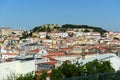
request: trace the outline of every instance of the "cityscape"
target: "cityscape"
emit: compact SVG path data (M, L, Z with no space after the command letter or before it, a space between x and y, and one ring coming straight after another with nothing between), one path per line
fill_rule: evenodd
M52 69L61 66L65 61L69 61L73 64L77 63L76 62L85 64L88 62L93 61L96 59L104 61L110 61L111 65L114 69L116 71L120 69L120 39L120 32L117 32L107 31L101 28L96 27L92 27L85 25L77 25L67 24L63 25L53 24L44 24L29 31L19 30L13 30L10 28L0 28L0 38L1 36L0 43L1 47L0 48L0 66L1 70L5 70L5 72L1 72L1 77L7 75L10 71L16 73L26 74L30 72L34 71L36 75L40 75L42 70L46 69L48 74L50 74ZM48 78L50 77L49 75Z
M118 14L120 13L118 4L120 2L111 0L104 3L104 0L91 2L87 1L78 0L72 1L63 1L65 0L57 1L40 1L36 0L36 2L32 1L33 0L28 1L18 0L17 2L15 1L1 0L0 3L1 4L0 9L0 18L1 16L0 23L0 80L119 80L120 78L120 31L119 22L120 18ZM107 17L106 14L106 9L108 12ZM94 12L88 12L89 10ZM87 17L91 15L93 17ZM110 12L113 10L114 13ZM114 14L115 17L113 17L113 13Z

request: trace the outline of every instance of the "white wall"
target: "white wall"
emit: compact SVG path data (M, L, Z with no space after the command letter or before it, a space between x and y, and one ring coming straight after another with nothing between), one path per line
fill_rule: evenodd
M23 61L25 62L18 61L10 62L0 63L0 80L4 79L3 78L4 76L4 78L8 76L6 75L10 75L12 73L21 74L25 74L29 72L33 72L31 71L35 70L35 61L33 60L29 61Z
M116 71L119 70L120 70L120 58L115 57L111 57L113 58L110 58L110 61L112 66Z

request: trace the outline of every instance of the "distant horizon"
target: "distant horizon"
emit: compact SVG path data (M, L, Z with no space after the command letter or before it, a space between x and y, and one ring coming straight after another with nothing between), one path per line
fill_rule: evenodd
M28 30L32 29L37 26L44 24L59 24L61 25L66 24L70 24L87 25L96 27L100 27L106 30L111 31L120 31L120 15L119 17L120 11L120 4L119 6L120 0L92 0L94 1L88 0L68 0L70 1L64 0L42 0L0 0L0 28L3 27L9 27L12 29L18 29L22 28Z
M20 28L16 27L18 28L8 27L0 27L1 28L9 28L15 30L24 30L28 31L36 27L38 27L44 25L46 24L41 24L39 25L37 25L32 27L28 29L24 27L18 27ZM120 32L120 31L118 31L108 30L102 27L98 26L88 25L88 26L94 27L98 27L108 31L119 32ZM71 24L74 25L86 25L88 24ZM57 25L63 26L61 25L69 24L67 23L63 24L59 24ZM48 24L49 24L51 23L45 23ZM57 23L53 23L55 24L58 24ZM51 25L52 24L53 24L52 22Z

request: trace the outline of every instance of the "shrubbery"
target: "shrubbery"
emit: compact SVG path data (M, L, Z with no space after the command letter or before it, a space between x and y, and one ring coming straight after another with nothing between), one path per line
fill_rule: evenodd
M83 65L82 63L78 63L78 62L75 64L73 64L69 61L65 61L62 65L57 68L55 68L51 71L50 80L120 80L120 71L115 72L115 71L112 67L109 61L101 61L95 60L91 62L89 62ZM9 75L7 80L37 80L37 76L32 73L34 72L29 72L31 73L28 73L24 75L17 75L17 76L14 74L11 75L13 76ZM39 76L41 80L45 80L47 76L47 73L45 69L44 71L43 69L42 74L43 75Z
M67 78L81 76L86 76L98 74L109 72L114 72L114 70L110 64L110 62L108 61L101 61L95 60L91 62L89 62L84 65L82 63L78 64L80 63L72 64L70 63L72 62L66 61L61 65L61 66L57 68L52 70L51 75L51 80L54 80Z

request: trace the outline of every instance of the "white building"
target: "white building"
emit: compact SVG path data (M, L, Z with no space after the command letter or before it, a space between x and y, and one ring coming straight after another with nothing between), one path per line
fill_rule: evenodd
M102 54L91 57L83 60L79 59L78 61L79 63L83 62L83 64L85 64L96 59L98 59L100 61L110 61L111 65L115 70L115 71L120 70L120 58L114 54L110 53L111 54Z
M76 35L76 37L80 37L83 36L83 32L77 32Z
M10 62L0 63L0 80L2 80L4 78L6 80L5 78L11 74L13 73L14 75L14 73L17 74L25 74L31 72L35 70L35 61L33 60L29 61L25 61L21 62L23 61L18 61Z
M68 37L68 33L64 32L66 33L60 33L60 37L63 38Z
M45 38L47 34L47 32L39 32L40 39L41 38Z
M40 49L41 50L45 48L46 47L42 44L32 43L31 44L27 44L22 47L25 52L28 52L35 49Z
M48 54L48 52L47 51L43 49L44 50L40 50L38 54L39 55L40 55L44 56Z

